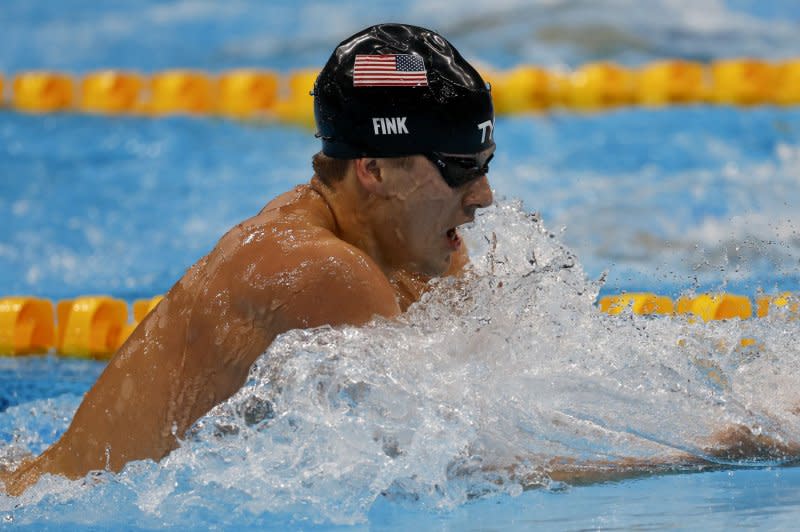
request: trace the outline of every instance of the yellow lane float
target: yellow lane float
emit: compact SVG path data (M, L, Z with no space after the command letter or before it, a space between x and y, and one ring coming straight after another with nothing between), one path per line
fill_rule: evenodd
M584 65L570 76L565 101L567 105L579 109L603 109L632 103L635 89L635 75L631 70L609 62L598 62Z
M692 315L706 321L738 318L743 320L753 317L753 304L747 296L728 293L704 294L693 296L682 296L673 302L668 296L662 296L651 293L627 293L604 296L599 299L598 306L602 312L614 315L630 312L641 315L662 314ZM775 296L761 296L756 299L756 317L766 317L771 308L778 313L794 318L800 313L800 299L788 292Z
M317 69L305 69L292 72L289 77L284 97L277 101L274 109L275 115L280 122L310 127L314 127L313 98L309 95L313 90L318 73Z
M56 348L59 354L77 357L108 358L124 341L123 330L128 320L128 309L125 301L105 296L85 296L70 300L59 301L57 306L58 324L58 332L56 342Z
M629 309L633 313L641 315L662 314L671 314L674 312L673 303L669 297L661 296L651 293L627 293L619 295L605 296L600 299L599 304L601 311L614 315L618 315Z
M787 106L800 104L800 59L782 62L777 66L776 77L776 81L774 95L775 103L781 105Z
M637 68L629 68L610 62L586 63L572 72L523 64L506 72L483 68L484 78L492 85L496 113L500 115L533 112L558 108L582 110L599 110L634 104L653 106L676 105L704 102L727 105L800 105L800 58L777 62L749 59L726 59L707 64L681 60L656 61ZM22 111L42 113L76 109L86 112L111 114L134 112L156 115L183 113L217 115L238 119L257 118L275 119L279 122L313 127L313 99L309 97L319 69L307 68L280 75L268 70L236 69L224 72L218 76L194 70L165 70L145 78L134 73L111 70L87 74L80 82L80 97L76 103L72 77L63 73L40 71L23 72L13 78L10 106ZM0 98L4 94L0 77Z
M54 313L52 303L48 300L39 298L21 296L0 298L0 354L7 355L17 355L41 352L45 352L53 345L54 337Z
M155 115L174 114L206 114L211 112L215 106L214 84L209 75L199 71L183 70L170 70L157 73L150 78L150 101L144 106L145 110Z
M218 83L218 110L221 115L239 119L263 116L274 106L278 96L278 77L276 73L270 71L241 69L227 72L220 76Z
M686 61L674 60L676 61L660 61L644 66L639 72L636 95L636 100L642 104L652 106L662 106L674 104L682 104L702 102L707 98L708 90L703 65Z
M14 78L12 100L13 106L20 111L35 113L46 113L70 109L73 105L74 97L74 85L71 77L61 73L41 71L21 73Z
M552 77L545 69L529 66L520 66L509 71L503 72L488 72L484 78L490 83L495 110L498 115L509 115L547 109L553 104L555 89Z
M141 75L129 72L107 70L88 74L82 79L80 87L80 110L91 113L106 113L111 114L136 112L140 103L140 96L145 83Z
M774 91L777 78L777 70L775 66L764 61L749 59L737 59L716 61L711 66L712 84L711 99L719 104L742 105L752 105L770 103L774 100Z
M692 314L700 318L704 321L733 319L731 318L747 319L752 316L752 305L748 297L734 294L722 293L720 294L701 294L694 297L680 297L676 304L676 313L681 314Z

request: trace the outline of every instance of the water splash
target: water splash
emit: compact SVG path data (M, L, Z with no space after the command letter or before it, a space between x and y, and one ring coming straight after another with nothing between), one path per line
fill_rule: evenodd
M800 441L799 397L795 373L800 353L793 340L797 323L788 316L704 324L677 319L603 315L592 305L601 283L587 279L576 257L534 216L515 203L502 203L484 211L464 234L474 265L462 280L439 280L423 300L397 321L379 320L365 327L291 331L278 338L252 369L248 381L239 392L198 421L179 448L159 464L147 461L132 463L119 475L101 474L74 482L48 476L18 500L0 496L0 509L22 524L58 517L59 522L92 523L116 522L122 514L142 526L195 525L199 516L211 523L247 525L314 522L351 523L363 521L379 497L430 509L451 509L476 496L520 493L524 484L554 488L547 474L552 457L594 460L661 457L679 451L703 457L713 431L738 423L783 441ZM18 446L35 446L36 425L21 419L28 409L41 409L44 402L35 402L0 413L3 424L18 423ZM58 414L44 422L62 430L77 402L67 399L44 404ZM756 340L742 347L744 337Z

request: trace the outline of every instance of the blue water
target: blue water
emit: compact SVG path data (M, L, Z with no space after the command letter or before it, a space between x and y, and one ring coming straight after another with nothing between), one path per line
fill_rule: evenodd
M588 115L566 113L497 119L498 154L490 177L500 204L465 235L477 266L489 281L472 286L483 306L448 311L448 287L436 292L429 310L417 310L400 326L377 325L368 331L283 338L263 360L292 356L278 381L286 392L274 399L270 380L258 372L241 394L203 420L205 428L233 423L240 435L220 439L202 429L164 464L140 463L97 484L49 479L21 501L0 497L0 521L34 529L91 528L274 528L346 525L391 529L584 528L791 528L800 516L800 474L798 468L761 468L669 475L588 486L547 485L525 492L511 481L487 488L485 479L448 478L446 471L466 448L487 460L522 453L575 456L650 455L656 442L695 452L720 419L761 427L798 439L796 322L774 318L753 323L702 324L600 316L591 306L596 294L645 289L675 296L687 290L721 289L750 294L799 290L800 109L695 107L661 110L627 109ZM467 2L468 10L430 2L387 3L125 2L114 3L5 1L0 12L0 73L46 68L78 73L109 66L149 72L179 66L213 71L252 65L282 70L321 65L336 42L364 25L391 18L439 28L471 59L501 68L529 61L560 69L603 58L633 65L668 56L701 60L745 55L772 59L800 56L800 9L795 2L606 2ZM4 110L0 120L0 294L28 293L56 299L101 292L130 300L162 293L229 228L280 192L310 177L310 157L319 146L308 130L197 118L115 118L74 115L29 116ZM42 450L64 430L82 395L102 369L102 363L59 359L53 356L0 360L0 460ZM280 415L264 430L254 430L230 412L254 397L271 397ZM567 274L525 277L528 252L555 266L567 259L552 239L573 249L579 265ZM375 432L397 441L406 454L392 460L371 445ZM522 199L524 212L537 211L555 239L522 218L512 200ZM754 354L733 347L743 337L757 337L764 347ZM486 249L483 237L502 230L497 252ZM356 382L369 382L370 393L355 399L351 389ZM319 383L337 391L321 401L314 395ZM435 321L442 331L417 332ZM387 367L398 382L382 381ZM429 373L418 373L422 353Z

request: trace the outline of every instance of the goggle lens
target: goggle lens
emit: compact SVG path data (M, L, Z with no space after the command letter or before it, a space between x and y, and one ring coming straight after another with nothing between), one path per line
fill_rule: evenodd
M438 169L446 183L452 188L458 188L474 180L482 177L488 173L489 169L489 164L495 153L482 157L459 156L443 154L438 152L432 152L425 155Z

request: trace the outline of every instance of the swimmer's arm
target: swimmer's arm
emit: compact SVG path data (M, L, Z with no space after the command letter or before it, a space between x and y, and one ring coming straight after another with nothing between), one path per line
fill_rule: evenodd
M294 289L286 300L282 313L287 322L286 328L307 328L325 325L363 325L377 316L391 318L398 316L401 310L394 290L380 269L367 257L359 251L335 243L329 246L318 246L309 254L312 265L307 271L302 284Z
M762 433L756 433L745 425L734 424L717 431L711 435L696 454L679 451L648 458L623 457L614 459L579 460L574 458L551 458L547 460L534 458L526 462L542 463L541 469L532 471L517 465L504 468L511 476L525 486L540 485L544 474L550 480L576 485L622 480L672 472L700 471L725 467L738 463L754 465L758 463L792 465L800 464L800 442L788 441Z
M316 327L323 325L362 325L376 316L392 318L400 314L400 309L395 292L383 273L374 262L362 252L338 240L310 239L309 243L293 248L290 253L268 254L269 259L250 258L224 277L233 280L233 303L240 313L250 316L255 327L269 332L266 336L270 343L274 336L291 329ZM242 276L241 271L256 268L249 276ZM264 344L259 354L267 348Z

